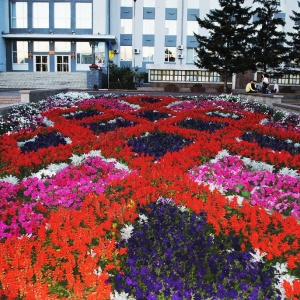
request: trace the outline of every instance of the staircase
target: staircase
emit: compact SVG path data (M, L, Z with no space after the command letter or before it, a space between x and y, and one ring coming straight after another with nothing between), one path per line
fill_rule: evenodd
M17 90L22 89L58 89L65 88L79 90L85 90L87 85L87 77L86 72L75 72L71 73L61 72L0 72L0 89L13 89Z

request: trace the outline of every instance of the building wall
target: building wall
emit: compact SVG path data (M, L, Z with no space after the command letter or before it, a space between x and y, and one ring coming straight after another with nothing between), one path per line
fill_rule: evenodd
M8 28L8 0L3 0L1 1L0 2L0 10L1 14L0 23L0 32L7 32ZM0 38L0 72L2 72L6 71L6 44L4 39Z

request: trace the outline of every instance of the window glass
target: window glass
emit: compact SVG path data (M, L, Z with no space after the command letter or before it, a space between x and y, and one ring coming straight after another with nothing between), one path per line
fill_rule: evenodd
M121 60L125 61L129 61L132 60L132 46L121 46L120 49L120 56Z
M14 2L12 3L11 4L11 27L14 28L26 28L28 27L27 8L27 3L25 2Z
M120 33L123 34L132 34L132 19L121 19L121 29Z
M177 21L175 20L165 20L165 34L168 35L176 35L177 33Z
M70 10L70 3L54 3L54 27L57 28L70 28L70 21L71 17Z
M187 48L186 56L187 54L186 61L188 63L194 63L195 60L196 62L197 58L197 54L195 49L193 48Z
M155 7L155 0L144 0L144 7Z
M165 62L175 62L176 58L176 47L166 47L165 50Z
M154 61L154 47L143 47L143 61L147 61L150 62Z
M133 5L133 0L121 0L121 6L126 7L132 7Z
M92 4L90 3L76 3L76 28L92 28Z
M71 43L69 42L55 42L55 52L70 52L71 50Z
M199 8L199 2L201 1L197 0L187 0L187 7L191 9L198 8Z
M34 45L34 52L48 52L49 50L49 42L35 41L33 47Z
M13 44L13 63L16 64L21 64L28 63L28 42L26 41L14 41Z
M166 0L166 8L177 8L177 0Z
M49 4L47 3L37 2L33 2L33 27L36 28L49 28Z
M143 21L143 34L155 34L155 20L151 20L145 19Z
M91 64L92 62L92 49L88 42L78 42L76 43L77 57L77 64Z
M197 34L198 34L199 26L199 25L197 21L187 21L187 35L193 36L195 32Z

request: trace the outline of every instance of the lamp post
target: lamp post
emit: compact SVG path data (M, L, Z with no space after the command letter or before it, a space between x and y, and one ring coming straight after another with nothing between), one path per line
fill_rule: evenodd
M132 46L133 50L132 48L133 58L133 66L134 76L133 81L135 86L136 77L135 79L135 18L136 4L136 0L132 0L134 1L133 6L133 29L132 34L133 32L132 37Z

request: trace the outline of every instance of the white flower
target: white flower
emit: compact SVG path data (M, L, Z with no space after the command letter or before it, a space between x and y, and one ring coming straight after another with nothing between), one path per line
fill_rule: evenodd
M85 158L83 154L83 156L79 156L74 154L70 157L71 163L72 164L75 166L79 166L83 162Z
M147 216L143 214L139 214L139 223L142 224L149 222L148 221L148 217Z
M279 173L283 175L287 175L293 177L298 177L299 175L298 171L296 170L290 169L286 167L285 167L281 169L280 168Z
M100 276L102 274L102 270L100 266L98 268L93 271L93 272L96 276Z
M267 253L260 253L259 249L254 249L255 253L251 253L250 251L250 253L252 257L253 258L249 261L254 262L264 262L263 257L267 255Z
M0 180L1 181L13 184L14 185L18 184L19 183L19 179L17 177L10 175L8 176L7 176L1 179Z
M132 297L128 294L124 292L118 293L117 291L113 291L115 292L110 294L110 299L113 300L134 300L136 299Z
M122 228L120 232L121 234L121 238L127 242L130 238L134 229L133 225L128 225L126 224L124 228Z

